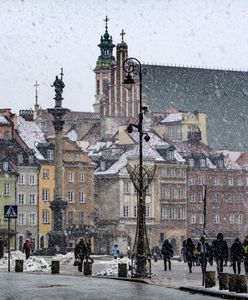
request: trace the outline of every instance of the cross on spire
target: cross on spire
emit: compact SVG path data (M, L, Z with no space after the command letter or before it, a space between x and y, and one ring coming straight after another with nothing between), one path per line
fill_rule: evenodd
M61 69L61 74L60 72L61 78L62 81L63 79L63 74L64 76L63 69L62 67Z
M37 88L39 85L37 82L37 80L34 86L35 88L35 105L38 105L38 95Z
M104 20L106 23L105 28L107 33L108 27L108 21L110 20L106 15L106 18Z
M123 31L119 34L122 36L122 42L124 42L124 36L126 33L125 34L124 29L121 30Z

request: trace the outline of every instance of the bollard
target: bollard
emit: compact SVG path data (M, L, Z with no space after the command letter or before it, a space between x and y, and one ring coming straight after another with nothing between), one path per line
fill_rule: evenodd
M247 276L245 275L237 275L236 280L236 292L239 293L247 293Z
M206 271L205 274L205 288L209 288L215 286L216 284L216 280L215 276L216 272L214 271Z
M237 275L233 274L229 274L229 292L236 292L236 285L237 279Z
M59 261L55 261L55 260L51 262L52 266L51 264L51 273L54 274L59 274L60 268L60 262Z
M84 275L87 276L92 275L92 263L90 262L86 262L88 261L84 262Z
M15 272L23 272L23 260L15 260Z
M127 277L127 264L125 263L118 263L118 277Z
M220 273L219 276L219 290L228 290L229 288L229 274L227 273Z

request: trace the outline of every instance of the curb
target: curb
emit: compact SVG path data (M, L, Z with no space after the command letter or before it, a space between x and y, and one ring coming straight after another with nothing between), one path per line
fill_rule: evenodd
M231 293L226 294L218 290L214 291L208 289L204 289L204 290L200 288L184 287L179 287L178 289L182 291L188 291L186 292L201 294L210 296L215 297L226 299L241 300L247 300L248 298L248 296L246 297L242 295L239 295L236 293L231 294Z

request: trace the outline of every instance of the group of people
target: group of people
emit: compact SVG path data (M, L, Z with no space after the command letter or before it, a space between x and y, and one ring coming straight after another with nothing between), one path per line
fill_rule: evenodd
M230 261L233 268L234 274L241 274L241 264L243 260L244 262L245 274L248 274L248 235L242 244L238 237L233 242L230 249L230 254L228 247L227 242L225 241L222 233L218 233L216 239L212 242L211 246L206 242L204 237L201 237L200 242L195 246L191 238L188 238L183 244L182 250L181 252L185 261L187 261L190 274L192 271L192 267L194 264L199 265L206 270L207 262L211 265L213 265L213 260L216 260L217 270L218 274L223 272L223 265L227 266L228 257L230 257Z
M93 261L91 257L90 259L91 249L91 245L90 240L85 241L83 238L80 238L79 242L76 245L74 251L75 260L77 263L79 273L80 272L82 272L83 265L84 259L89 260L87 259L91 260L92 263Z

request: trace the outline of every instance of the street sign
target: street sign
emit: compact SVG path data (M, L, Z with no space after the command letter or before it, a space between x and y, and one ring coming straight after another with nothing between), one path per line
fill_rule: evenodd
M17 205L4 205L4 218L13 219L17 218L18 214L17 213Z

